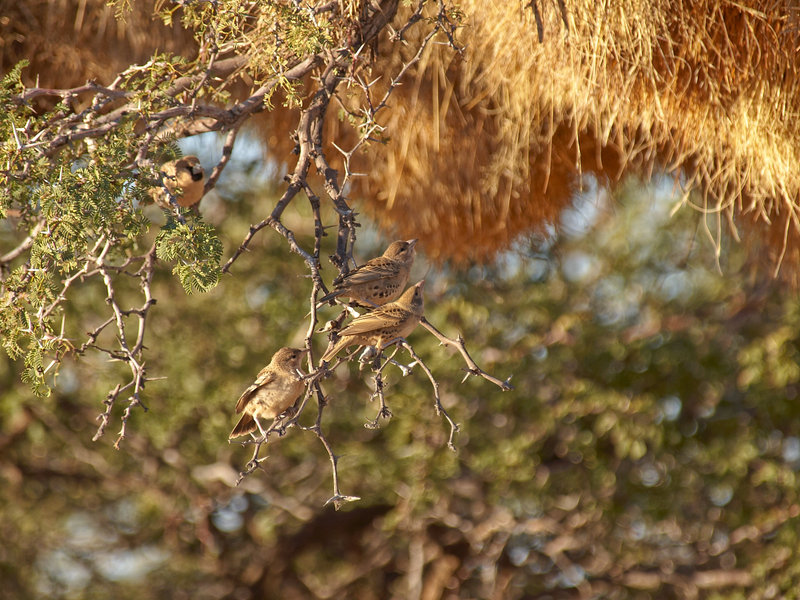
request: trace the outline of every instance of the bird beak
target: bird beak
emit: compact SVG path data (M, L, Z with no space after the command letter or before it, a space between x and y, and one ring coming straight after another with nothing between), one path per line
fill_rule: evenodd
M414 247L418 241L418 239L414 238L415 239L406 240L406 244L407 242L411 248L415 248Z

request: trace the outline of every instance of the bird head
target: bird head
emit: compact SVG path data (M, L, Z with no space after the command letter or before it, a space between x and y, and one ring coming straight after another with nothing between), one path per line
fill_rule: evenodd
M391 243L384 253L383 256L390 259L406 263L414 262L415 254L415 247L418 239L412 239L405 241L399 240Z
M190 155L181 158L175 161L175 176L179 184L183 180L187 182L190 180L194 182L197 182L202 180L204 176L204 170L197 156Z
M271 361L272 364L283 366L292 371L300 368L303 357L307 354L307 350L288 347L283 347L274 354Z
M411 311L418 315L422 315L424 310L423 291L425 281L423 280L413 286L407 289L400 298L398 302L409 307Z
M190 155L163 164L160 169L163 184L171 194L176 196L177 203L183 207L193 206L201 200L204 192L204 170L197 156Z

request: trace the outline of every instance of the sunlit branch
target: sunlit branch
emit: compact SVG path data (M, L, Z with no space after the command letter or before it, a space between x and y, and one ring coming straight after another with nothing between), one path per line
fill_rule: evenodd
M121 417L121 427L114 445L118 450L127 433L127 427L133 408L140 407L147 410L141 399L141 394L147 381L145 365L141 360L141 355L144 345L147 315L150 308L155 302L151 292L151 283L156 261L155 244L143 258L144 262L137 273L140 278L144 302L141 307L124 310L118 304L112 273L119 272L119 268L109 268L104 260L112 244L107 240L102 250L94 260L104 282L107 293L107 301L113 312L112 317L89 334L89 341L82 345L78 352L83 353L88 347L94 347L101 351L108 353L111 359L126 362L131 372L131 379L125 385L117 384L104 401L106 408L99 418L101 423L93 439L97 441L103 434L110 421L112 411L120 392L131 390L127 405ZM93 343L102 330L113 322L116 323L118 350L110 351L98 347ZM129 344L124 317L134 315L139 319L136 340L131 348Z
M254 445L254 451L252 457L245 467L240 473L235 483L237 486L249 475L261 468L261 463L266 460L268 456L259 457L262 446L267 444L271 435L276 432L281 436L285 433L287 426L284 421L284 415L279 415L274 419L272 423L264 432L263 436L242 442L238 442L244 445Z
M118 383L107 395L104 404L106 408L98 417L100 424L92 440L96 441L104 435L106 429L110 422L114 405L121 390L121 384Z
M237 135L239 130L239 126L231 128L226 136L219 161L215 166L208 178L204 186L203 194L208 193L215 185L230 160Z
M375 418L365 424L365 427L369 429L377 429L381 418L387 419L391 419L393 416L386 403L384 391L384 384L382 376L382 370L378 370L375 374L373 379L375 384L375 389L370 398L371 401L377 397L379 401L379 408ZM388 365L388 360L384 363Z
M338 465L339 458L334 452L329 442L323 433L321 424L323 412L327 402L319 386L315 388L317 392L318 410L316 422L313 426L304 429L312 431L318 438L323 445L328 455L331 465L332 474L333 494L324 504L326 506L332 503L337 511L346 503L360 500L360 497L341 494L339 482Z
M450 426L450 432L447 444L450 450L456 451L453 441L456 433L460 428L451 418L441 403L439 391L439 385L432 372L416 353L408 342L402 340L398 342L399 346L407 350L412 357L420 366L424 371L428 377L433 389L436 414L444 417Z
M44 220L40 220L35 226L29 235L15 248L8 252L0 258L0 267L3 267L21 255L31 248L37 235L41 232L45 224Z
M508 391L514 389L510 382L510 377L504 381L497 378L487 373L480 368L471 357L467 351L463 337L459 334L456 339L449 338L442 333L436 328L424 317L419 321L422 326L433 334L442 344L456 348L460 353L464 359L467 365L467 374L463 381L470 375L479 376L496 385L504 391Z

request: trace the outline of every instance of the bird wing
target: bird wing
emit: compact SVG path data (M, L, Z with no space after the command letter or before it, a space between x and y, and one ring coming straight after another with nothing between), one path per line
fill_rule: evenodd
M408 317L410 313L403 309L396 307L388 309L377 309L354 319L347 327L340 331L340 335L356 335L363 334L387 327L394 327L400 324L402 320Z
M348 273L340 284L330 293L319 299L318 307L330 300L339 296L346 295L349 288L381 280L381 279L393 277L398 274L398 267L395 261L382 257L378 257L369 261L360 267Z
M254 383L245 390L238 400L235 409L235 413L241 413L247 405L255 391L261 387L270 383L276 379L276 374L272 370L266 367L258 374L258 376Z
M344 284L349 286L367 283L393 276L397 274L397 266L394 261L381 258L376 258L348 274L345 279Z

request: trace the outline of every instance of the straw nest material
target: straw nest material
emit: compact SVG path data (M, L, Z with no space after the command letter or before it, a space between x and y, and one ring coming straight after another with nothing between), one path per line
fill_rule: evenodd
M466 48L460 56L444 45L432 45L408 81L396 91L384 120L391 143L370 145L353 169L369 175L355 180L352 197L363 198L368 211L387 229L402 237L418 237L429 256L456 261L486 261L520 235L554 223L586 172L613 183L629 172L647 175L656 169L676 174L685 190L698 190L683 201L708 215L708 235L718 243L723 227L749 231L770 241L774 263L794 268L800 258L800 171L797 167L800 148L798 66L797 54L800 43L800 9L779 1L730 2L721 0L612 2L541 0L528 3L458 0L465 17L459 40ZM2 23L2 69L18 58L36 52L36 67L53 76L70 65L71 81L57 81L62 86L105 75L158 49L191 52L189 36L152 22L135 32L132 19L149 19L140 2L124 27L115 22L101 0L40 1L10 10L30 12L32 21L49 29L37 37L30 29L8 38L9 22ZM416 47L411 39L407 50L399 52L390 40L380 41L372 73L386 83ZM291 148L286 114L271 113L263 127L273 149ZM341 146L347 142L347 128L331 114L326 125ZM58 6L59 22L46 16ZM422 28L410 29L407 35L423 34Z
M197 53L190 49L194 42L190 33L178 27L168 28L153 18L153 2L133 2L132 10L119 19L115 18L115 10L104 0L0 0L0 72L5 73L22 59L30 60L30 67L26 71L28 82L33 85L39 76L41 86L66 88L84 84L87 80L96 79L101 83L110 83L116 73L131 64L146 62L155 52Z
M678 3L668 0L622 3L566 2L563 13L556 2L508 3L462 0L467 21L462 37L467 47L462 58L437 45L388 117L393 143L377 152L370 162L370 177L363 180L363 192L380 221L403 235L418 235L428 252L458 259L486 259L520 234L553 221L584 173L592 172L602 179L616 181L630 170L647 176L655 168L682 175L684 188L701 192L684 200L704 212L718 213L723 224L765 223L777 259L797 254L800 132L797 124L800 96L797 59L799 12L789 13L782 2L751 2L750 6L717 0ZM718 243L719 232L710 218L710 235ZM397 68L400 58L391 55L389 70Z

